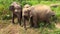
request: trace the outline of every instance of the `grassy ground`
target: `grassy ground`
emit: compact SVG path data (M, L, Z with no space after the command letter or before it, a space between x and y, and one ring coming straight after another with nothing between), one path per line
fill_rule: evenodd
M11 20L3 20L5 21L0 20L0 34L60 34L60 23L55 24L55 26L56 28L51 29L47 27L34 28L28 28L26 31L23 26L22 28L19 24L13 24L12 25Z

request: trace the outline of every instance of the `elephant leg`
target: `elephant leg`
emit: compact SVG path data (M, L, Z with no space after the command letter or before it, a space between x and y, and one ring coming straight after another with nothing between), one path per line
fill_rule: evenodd
M31 23L30 27L33 27L34 26L33 21L33 17L31 17L30 20L30 25Z
M45 25L46 23L46 27L51 24L49 19L47 19Z
M38 26L37 21L37 17L33 17L33 23L35 28L39 27Z
M15 24L14 22L15 14L13 13L12 19L12 23Z
M27 30L26 25L26 20L24 16L22 18L24 25L23 23L25 30Z
M20 15L16 16L18 17L18 22L21 26L21 16Z
M21 27L25 26L24 25L24 20L22 16L21 21Z
M27 30L26 25L26 21L24 17L24 26L25 30Z
M45 28L46 27L47 21L43 21L44 23Z

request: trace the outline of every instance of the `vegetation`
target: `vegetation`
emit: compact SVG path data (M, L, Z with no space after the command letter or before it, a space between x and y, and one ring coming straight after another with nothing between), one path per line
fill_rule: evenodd
M7 27L7 25L9 25L10 24L10 21L9 20L11 20L12 17L12 12L11 11L9 11L9 7L12 2L16 1L16 2L20 3L23 6L27 3L31 5L44 4L44 5L49 5L50 6L51 4L60 4L60 1L59 0L0 0L0 25L2 25L2 28L4 28ZM39 27L37 32L41 33L41 34L60 34L60 29L58 29L55 27L55 23L52 23L52 24L47 26L47 27L43 27L44 26L44 23L40 23L40 28ZM60 6L57 7L51 7L52 10L54 10L55 13L56 13L56 17L59 18L57 20L59 24L59 21L60 21ZM27 33L29 33L28 31ZM0 26L1 27L1 26ZM19 32L20 32L20 31Z

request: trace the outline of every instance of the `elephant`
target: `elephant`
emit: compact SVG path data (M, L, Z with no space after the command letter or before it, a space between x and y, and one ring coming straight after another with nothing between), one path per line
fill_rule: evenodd
M38 27L39 22L38 21L44 21L45 23L49 23L50 24L50 18L55 16L55 12L51 10L50 6L47 6L47 5L35 5L35 6L32 6L27 9L26 9L26 13L24 13L24 15L28 14L28 17L26 17L26 18L30 19L31 27ZM26 29L26 26L25 26ZM25 12L25 11L24 11ZM29 17L29 18L28 18Z
M45 22L46 25L47 23L50 24L51 22L50 21L51 17L54 17L55 16L55 12L52 11L50 7L51 6L43 5L38 5L34 6L34 8L35 9L31 10L32 18L33 22L31 22L35 25L32 26L37 27L39 23L38 22L38 21L42 21Z
M14 18L17 17L18 19L19 24L21 25L22 15L22 9L21 5L16 2L14 2L9 6L9 10L12 11L13 16L12 17L12 23L15 24L14 22Z
M28 4L25 4L22 10L22 17L24 24L24 28L26 28L26 21L29 21L30 16L29 18L30 15L29 13L30 13L29 9L30 10L29 8L32 6Z
M51 17L54 17L55 16L55 12L51 10L50 6L44 5L38 5L34 6L34 9L31 9L31 14L29 15L32 15L32 20L31 18L32 22L31 22L34 27L38 27L39 25L38 26L39 22L40 21L46 22L45 23L46 25L46 23L50 24L51 22L50 21Z

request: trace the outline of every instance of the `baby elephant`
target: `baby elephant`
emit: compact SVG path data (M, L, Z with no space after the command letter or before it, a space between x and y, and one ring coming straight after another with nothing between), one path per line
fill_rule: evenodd
M13 15L12 18L12 22L14 25L14 21L15 15L18 19L18 21L21 26L22 13L22 9L21 5L20 5L16 2L14 2L10 5L9 10L12 11Z
M29 13L31 12L29 11L30 9L28 8L32 7L28 4L27 4L23 7L22 14L24 24L24 28L26 28L26 22L29 21L29 20L30 16L29 18L30 14Z

